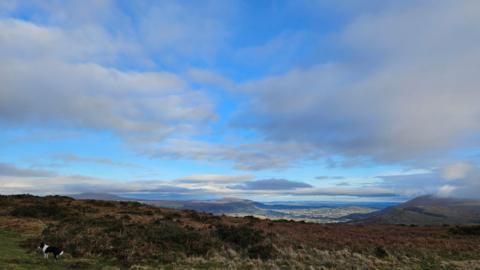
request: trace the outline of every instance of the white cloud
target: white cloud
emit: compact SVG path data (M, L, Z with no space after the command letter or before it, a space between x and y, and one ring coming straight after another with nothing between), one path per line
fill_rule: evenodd
M236 183L252 180L253 176L249 175L229 175L207 174L200 174L198 175L193 175L180 178L174 180L173 182L177 183L196 184L209 184L218 185Z
M444 185L440 187L437 193L440 196L448 197L452 195L452 194L457 188L457 187L449 185Z
M11 164L5 163L0 162L0 176L17 177L52 177L57 175L53 172L44 170L33 169L27 168L19 168Z
M473 170L473 165L469 163L463 162L459 162L446 166L443 170L443 174L442 176L447 180L455 180L464 179L468 174L470 172Z

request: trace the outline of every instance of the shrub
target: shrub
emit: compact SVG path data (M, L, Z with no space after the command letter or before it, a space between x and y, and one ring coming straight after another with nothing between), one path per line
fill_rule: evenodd
M235 226L229 225L218 224L216 228L216 232L220 239L226 242L234 245L239 251L244 252L251 258L268 259L274 257L274 250L272 244L265 244L266 237L262 232L246 225Z
M457 226L449 229L449 232L453 234L462 235L479 235L480 237L480 225L475 225L477 226Z
M60 219L76 214L72 210L66 207L59 206L58 204L52 202L50 203L43 203L31 205L23 205L15 206L10 213L12 216L19 217L42 218L51 218Z
M191 227L185 228L174 223L162 221L158 219L148 223L136 223L122 216L117 217L109 216L97 218L84 218L72 222L67 218L56 224L51 224L42 232L42 239L51 243L64 247L66 251L74 256L83 256L87 255L102 256L108 258L114 258L126 265L130 265L144 261L172 262L176 258L193 255L198 256L206 255L211 250L217 246L215 242L209 235Z
M173 220L177 218L179 218L182 216L179 213L175 212L169 212L171 213L166 213L164 216L165 219L168 220Z
M139 208L139 207L143 206L143 204L139 202L133 201L120 201L120 205L123 207L135 208Z
M275 257L275 251L272 244L270 243L268 244L261 244L255 245L249 248L248 248L247 252L249 257L251 258L255 258L264 260L269 259Z
M115 202L110 201L96 200L85 200L89 203L88 204L98 207L114 207L116 206Z
M384 258L388 256L388 254L386 250L381 246L377 246L374 251L375 256L379 258Z
M252 246L260 243L264 238L261 232L259 231L244 225L238 226L231 226L220 224L217 227L217 233L221 239L227 242L232 243L239 246L243 248L247 248L248 246Z

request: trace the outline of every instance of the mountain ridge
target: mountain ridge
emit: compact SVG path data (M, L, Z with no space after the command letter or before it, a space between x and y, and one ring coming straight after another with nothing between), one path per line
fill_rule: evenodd
M480 200L446 197L442 197L431 195L424 195L412 199L401 204L389 207L373 213L361 216L357 216L355 222L366 223L389 224L435 225L441 225L446 224L451 225L480 224Z

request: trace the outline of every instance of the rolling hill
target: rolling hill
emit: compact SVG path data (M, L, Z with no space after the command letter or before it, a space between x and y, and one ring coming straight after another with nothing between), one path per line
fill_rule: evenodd
M444 198L428 195L418 197L404 203L386 208L380 211L364 215L355 215L350 217L362 222L366 223L385 224L404 224L427 225L441 225L445 224L450 225L480 224L480 200L472 200L453 198Z
M139 201L136 199L131 199L113 194L107 193L82 193L78 194L70 195L70 197L71 197L78 200L92 200L111 201Z
M418 226L408 226L381 224L321 224L301 222L264 220L251 217L240 218L227 216L218 216L194 211L160 208L136 202L87 200L77 200L62 196L39 197L28 195L0 196L0 269L475 269L480 263L480 227ZM60 262L44 261L35 249L41 240L66 250Z

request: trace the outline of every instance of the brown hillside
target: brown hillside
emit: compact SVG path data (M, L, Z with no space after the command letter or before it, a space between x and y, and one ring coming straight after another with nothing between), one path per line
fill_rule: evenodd
M21 195L17 196L0 196L0 227L33 235L24 244L26 248L33 248L42 240L63 247L71 257L98 257L117 261L127 267L138 265L195 265L197 261L209 262L213 268L243 268L296 269L312 267L316 269L379 269L429 267L433 269L471 269L471 265L480 262L480 236L476 227L450 227L446 226L426 227L387 225L312 224L297 222L261 220L252 217L238 218L152 207L134 202L119 202L84 200L76 200L66 197L39 197Z
M404 224L427 225L442 225L446 224L451 225L475 225L480 224L480 200L471 200L455 198L444 198L426 195L418 197L404 203L384 209L384 210L370 214L363 222L377 224Z

